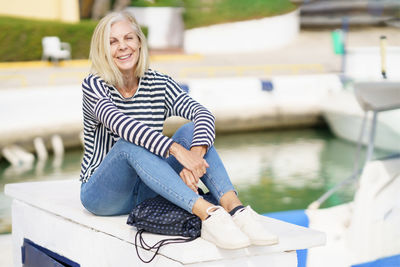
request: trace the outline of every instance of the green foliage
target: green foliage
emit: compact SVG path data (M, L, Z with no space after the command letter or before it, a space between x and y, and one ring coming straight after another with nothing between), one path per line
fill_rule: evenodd
M0 61L22 61L41 60L42 48L41 41L44 36L59 36L62 42L68 42L71 46L73 59L84 59L88 58L91 37L97 22L89 20L74 24L49 21L23 19L0 16ZM187 29L215 24L253 19L282 14L293 10L297 7L288 0L253 0L249 1L239 0L155 0L151 1L143 0L132 0L131 6L185 6L184 21ZM147 35L147 28L142 28L145 34Z
M87 59L89 54L90 44L92 34L97 24L97 21L86 20L76 24L58 22L52 21L34 20L6 17L0 17L0 61L25 61L40 60L42 55L42 46L41 41L44 36L58 36L62 42L66 42L71 45L72 55L72 59ZM147 36L147 28L142 28L142 29Z
M241 0L131 0L131 6L144 7L160 7L164 6L179 7L185 7L184 18L185 28L189 29L192 28L211 25L215 24L267 17L286 13L295 9L297 7L288 0L253 0L249 1Z
M58 36L62 42L67 42L71 45L72 55L72 59L77 59L88 58L91 36L97 22L93 21L84 21L77 24L64 23L51 21L32 20L6 17L0 17L0 61L21 61L40 60L42 53L42 46L41 41L44 36Z
M184 18L185 26L187 29L215 24L261 18L271 16L282 14L286 13L295 9L296 6L288 0L253 0L249 1L237 0L185 0L185 9Z

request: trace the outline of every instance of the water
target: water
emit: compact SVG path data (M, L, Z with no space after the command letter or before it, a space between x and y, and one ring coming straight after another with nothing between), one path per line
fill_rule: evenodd
M291 130L258 132L227 135L218 135L215 145L239 194L240 199L246 204L250 204L259 213L296 209L303 209L337 183L352 173L355 145L335 138L326 128L312 128ZM27 181L67 179L78 179L82 153L81 149L67 152L60 166L52 157L48 160L44 166L37 166L32 169L23 171L17 171L13 169L4 161L0 162L0 233L11 232L11 217L10 213L11 199L3 194L4 184ZM354 185L344 187L325 202L322 207L327 207L346 202L351 200L355 189ZM383 151L376 151L376 158L388 154Z

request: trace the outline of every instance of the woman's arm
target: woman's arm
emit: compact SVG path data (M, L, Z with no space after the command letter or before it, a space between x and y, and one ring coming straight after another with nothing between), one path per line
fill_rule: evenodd
M170 148L170 153L175 156L175 157L183 166L192 171L195 175L199 177L203 176L206 172L206 168L208 168L209 167L207 163L203 158L203 156L192 150L188 150L179 144L177 143L173 143Z
M173 140L152 129L143 123L134 119L120 111L110 100L107 96L103 81L96 76L91 75L85 79L82 85L83 90L84 110L86 114L88 114L107 127L107 128L120 137L130 142L145 148L151 152L160 156L165 157L168 155L168 151L173 142Z
M189 150L177 143L173 143L170 148L170 153L175 156L175 157L184 167L180 174L181 179L184 181L187 186L197 193L199 179L206 173L206 170L209 166L205 159L203 157L206 151L206 146L201 147L199 146L193 147Z
M98 101L95 107L94 112L99 121L103 123L110 130L122 138L130 142L143 147L155 154L164 157L168 156L168 151L173 142L173 140L152 129L147 125L128 116L123 113L107 98L103 98Z
M190 150L190 154L186 153L185 157L182 155L182 161L191 154L193 158L203 158L209 147L213 145L215 134L215 118L207 109L194 100L187 94L170 78L167 80L167 92L166 96L167 109L169 112L169 117L174 115L183 117L194 122L194 129L192 142ZM206 161L202 162L196 161L201 164L191 169L182 164L184 167L180 174L181 179L194 191L197 192L199 179L206 173L206 168L209 167ZM172 153L173 146L171 146L170 152ZM182 162L177 158L180 163Z
M215 117L204 107L196 101L190 97L187 93L183 91L177 83L170 78L168 78L167 81L166 101L167 111L168 111L167 116L179 116L187 119L193 121L194 125L194 129L192 142L191 147L202 146L206 146L207 148L213 145L215 137Z

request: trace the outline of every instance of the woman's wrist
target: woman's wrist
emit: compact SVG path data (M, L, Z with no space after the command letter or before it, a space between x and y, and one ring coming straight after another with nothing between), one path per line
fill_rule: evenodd
M193 152L202 157L206 154L207 150L207 146L195 146L190 148L190 151ZM169 149L169 154L172 155L176 156L178 152L181 148L183 148L179 143L173 142Z
M174 155L175 156L179 148L179 144L175 142L173 142L169 149L169 151L168 151L170 155Z
M176 157L183 152L183 153L189 151L183 147L183 146L176 142L173 142L169 149L170 156L171 155L172 155Z
M204 157L205 153L206 155L207 150L207 146L203 145L204 146L195 146L191 147L190 151L191 149L191 151L196 153L202 157Z

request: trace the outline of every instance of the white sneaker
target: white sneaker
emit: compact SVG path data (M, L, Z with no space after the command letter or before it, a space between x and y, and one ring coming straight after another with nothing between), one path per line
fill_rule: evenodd
M232 219L241 230L241 231L247 235L250 240L252 245L264 245L264 246L277 244L279 240L277 236L267 230L262 224L259 217L260 215L255 212L250 206L246 206L243 210L236 212Z
M213 243L217 246L221 248L228 249L237 249L246 247L250 245L250 241L248 237L239 229L233 221L231 216L220 206L214 206L207 209L207 213L211 216L202 222L201 237L202 238ZM212 211L210 210L215 209Z

